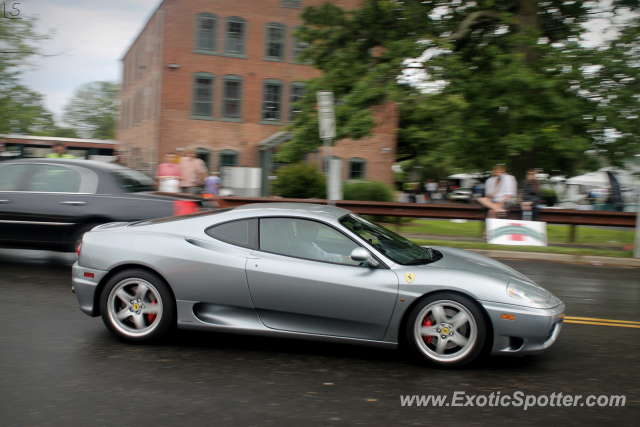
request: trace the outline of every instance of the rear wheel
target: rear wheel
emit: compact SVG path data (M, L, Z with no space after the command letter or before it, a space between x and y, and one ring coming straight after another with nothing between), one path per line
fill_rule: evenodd
M131 269L116 274L108 282L101 293L100 308L103 321L112 333L122 339L132 342L140 342L149 341L160 338L170 327L174 318L175 311L173 297L166 283L158 276L145 270Z
M475 303L468 297L452 293L438 293L423 299L412 311L406 325L406 333L409 344L416 354L426 361L444 367L457 367L465 365L475 359L480 353L486 339L486 324L482 313Z

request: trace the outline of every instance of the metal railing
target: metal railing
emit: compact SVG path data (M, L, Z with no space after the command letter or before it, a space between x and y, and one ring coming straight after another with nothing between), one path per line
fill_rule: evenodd
M335 202L335 206L349 210L359 214L385 216L429 218L480 220L486 218L486 210L478 205L469 205L446 203L403 203L387 202L353 201L344 200ZM552 224L603 226L626 227L636 227L636 213L629 212L592 211L546 208L548 209L539 209L538 220ZM230 197L216 197L224 206L233 207L256 203L304 203L327 204L327 200L313 199L257 198L228 196ZM517 209L512 209L507 216L508 219L521 219L521 211Z

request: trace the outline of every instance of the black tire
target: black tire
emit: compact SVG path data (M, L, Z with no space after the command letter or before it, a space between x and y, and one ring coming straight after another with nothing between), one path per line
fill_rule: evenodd
M421 360L438 366L451 368L463 366L476 359L483 349L486 340L487 326L483 313L474 301L468 297L459 294L447 292L441 292L426 297L415 306L410 313L405 326L405 336L409 345L413 351ZM465 315L456 318L459 313ZM441 316L444 312L444 322Z
M101 292L100 301L100 311L103 321L108 329L119 338L126 341L137 343L153 341L162 337L175 322L175 300L166 282L156 274L142 269L129 269L118 273L111 277ZM145 288L149 289L142 294L142 298L137 298ZM118 295L126 295L126 301ZM125 294L119 292L124 289ZM143 288L139 288L141 284ZM122 318L118 315L122 314Z
M82 241L84 234L100 224L98 223L92 223L90 224L83 225L77 228L73 235L70 243L68 247L68 252L77 252L78 247Z

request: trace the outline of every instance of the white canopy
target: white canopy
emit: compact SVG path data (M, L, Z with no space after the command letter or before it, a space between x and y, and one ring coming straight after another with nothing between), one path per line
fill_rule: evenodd
M607 171L613 171L621 187L640 187L640 179L632 174L634 173L626 170L622 170L610 167L606 167L595 172L591 172L578 176L567 179L565 184L569 185L573 184L600 187L610 187L610 180Z

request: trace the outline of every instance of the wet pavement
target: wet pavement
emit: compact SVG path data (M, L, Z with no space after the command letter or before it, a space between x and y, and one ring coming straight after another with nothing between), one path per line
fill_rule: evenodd
M131 345L120 342L107 331L100 318L91 318L80 312L74 295L70 291L70 267L75 255L40 252L0 250L0 426L188 426L299 426L512 425L637 425L640 411L640 328L630 328L566 323L556 344L542 355L520 358L488 358L462 370L444 370L418 364L406 351L393 351L354 346L222 334L181 331L154 345ZM555 262L505 261L560 297L567 304L566 316L640 322L640 269L569 265ZM401 406L400 395L447 395L450 401L457 390L469 395L512 394L518 390L529 396L556 393L576 395L626 395L626 407L534 407L529 409L491 406L437 407Z

